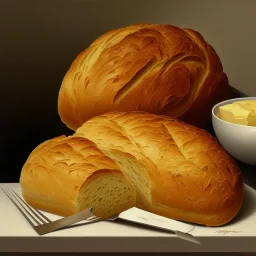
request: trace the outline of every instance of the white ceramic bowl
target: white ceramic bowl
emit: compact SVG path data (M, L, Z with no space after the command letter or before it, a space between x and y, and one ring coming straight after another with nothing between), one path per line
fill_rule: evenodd
M236 124L231 123L224 121L217 117L217 111L220 106L232 103L235 101L248 100L256 100L256 97L246 97L244 98L237 98L224 101L219 103L213 107L212 112L212 122L214 131L216 136L220 143L228 153L238 160L251 165L256 165L256 127L249 126Z

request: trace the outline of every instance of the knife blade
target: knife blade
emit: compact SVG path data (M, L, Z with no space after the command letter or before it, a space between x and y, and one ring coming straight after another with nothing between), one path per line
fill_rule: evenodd
M122 212L118 215L108 220L122 219L123 220L129 221L140 224L153 227L160 229L174 232L179 238L192 242L199 244L201 244L200 243L193 235L189 234L195 227L195 226L178 221L161 216L144 210L140 209L136 207L132 207L132 208Z

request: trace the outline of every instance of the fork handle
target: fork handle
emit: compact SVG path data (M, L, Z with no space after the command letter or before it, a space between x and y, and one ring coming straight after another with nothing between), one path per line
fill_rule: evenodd
M43 235L62 228L69 226L80 221L86 220L90 222L94 222L99 220L101 218L95 218L92 220L87 220L88 218L91 217L92 217L91 208L77 213L71 216L65 217L61 219L48 223L41 225L36 226L35 228L38 233L38 234Z

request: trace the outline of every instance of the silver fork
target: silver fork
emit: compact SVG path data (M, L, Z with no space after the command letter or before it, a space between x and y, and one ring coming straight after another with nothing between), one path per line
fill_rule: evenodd
M92 208L88 208L73 215L59 219L55 221L52 221L39 211L33 208L26 203L15 191L11 189L7 190L8 189L1 188L3 191L17 208L30 224L39 235L43 235L63 228L71 225L80 221L86 220L86 222L95 222L103 219L99 217L95 216L92 212ZM31 220L32 218L37 225L35 225Z

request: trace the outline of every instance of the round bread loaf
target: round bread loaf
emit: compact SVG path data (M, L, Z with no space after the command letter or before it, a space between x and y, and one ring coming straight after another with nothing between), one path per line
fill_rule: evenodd
M64 123L70 128L75 130L92 117L111 111L144 111L156 114L162 114L178 118L186 122L203 128L210 121L212 108L214 104L229 97L229 85L220 60L214 49L209 45L199 33L191 29L184 29L169 25L151 24L137 24L107 32L92 43L90 47L80 53L74 61L64 77L59 93L58 104L59 115Z
M137 194L137 207L171 218L211 226L218 226L226 224L235 217L241 207L243 199L243 182L240 170L232 157L228 155L215 138L204 130L170 117L140 112L111 112L90 119L81 126L74 135L87 138L94 142L104 153L116 162L119 167L129 178L136 188Z
M88 208L93 208L92 212L97 216L105 218L111 217L131 207L135 206L136 199L136 195L134 187L114 161L108 157L92 142L84 138L60 136L56 138L45 141L33 150L27 160L22 169L20 181L23 196L27 203L33 207L48 212L62 216L66 216L71 215Z

